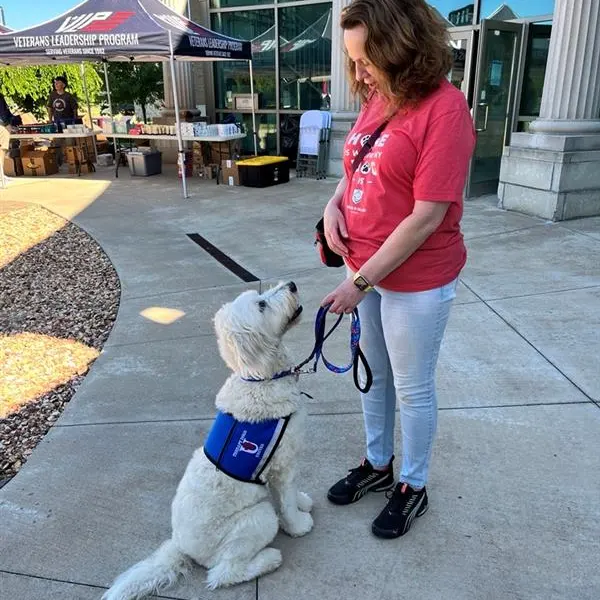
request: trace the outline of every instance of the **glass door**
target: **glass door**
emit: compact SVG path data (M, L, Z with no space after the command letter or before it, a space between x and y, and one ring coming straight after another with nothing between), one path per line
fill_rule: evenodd
M452 68L448 76L449 81L456 87L461 90L468 100L469 95L473 33L473 29L462 31L451 31L450 36L450 43L453 55L453 63Z
M477 134L477 142L472 162L467 192L468 197L496 193L498 186L501 160L504 146L508 144L513 120L514 100L516 89L517 70L523 26L522 24L490 20L483 20L481 24L473 104L473 117Z

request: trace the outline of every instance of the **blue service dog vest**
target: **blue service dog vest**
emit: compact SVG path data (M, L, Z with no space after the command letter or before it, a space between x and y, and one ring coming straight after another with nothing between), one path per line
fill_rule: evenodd
M282 438L291 415L282 418L263 421L256 423L238 421L230 414L219 412L204 443L204 452L207 457L217 468L233 478L240 481L265 485L259 478L271 459Z

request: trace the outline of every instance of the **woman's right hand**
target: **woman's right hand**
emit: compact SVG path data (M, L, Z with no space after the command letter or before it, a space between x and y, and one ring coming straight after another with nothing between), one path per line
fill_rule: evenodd
M324 230L326 239L329 246L333 251L342 256L348 256L349 252L344 240L347 239L348 235L344 217L339 207L339 202L334 197L328 203L324 211Z

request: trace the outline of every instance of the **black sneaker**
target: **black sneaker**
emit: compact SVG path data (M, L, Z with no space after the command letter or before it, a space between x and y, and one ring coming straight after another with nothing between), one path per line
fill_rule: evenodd
M346 505L357 501L365 495L368 491L378 492L391 489L394 485L394 480L392 464L395 457L391 458L388 469L384 471L375 470L368 459L364 458L359 467L350 470L348 476L340 480L329 489L327 497L333 503L339 505Z
M428 502L427 493L425 487L416 492L409 484L399 482L393 492L385 494L388 499L388 503L372 524L372 531L375 536L382 538L396 538L406 534L409 530L415 517L420 517L428 510Z

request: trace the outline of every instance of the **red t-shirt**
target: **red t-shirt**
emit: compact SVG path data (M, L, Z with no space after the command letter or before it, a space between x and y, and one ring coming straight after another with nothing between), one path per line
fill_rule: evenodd
M341 205L349 235L347 265L356 272L374 254L402 220L412 213L415 200L451 202L442 224L410 257L378 284L389 290L408 292L423 291L445 285L456 278L466 262L466 252L460 227L463 208L463 194L469 163L475 143L475 132L466 99L460 91L444 79L440 87L423 100L417 107L402 111L391 120L356 171L352 174L352 162L366 140L384 120L386 112L385 100L378 95L373 96L363 108L354 127L346 139L344 150L344 166L348 183Z

